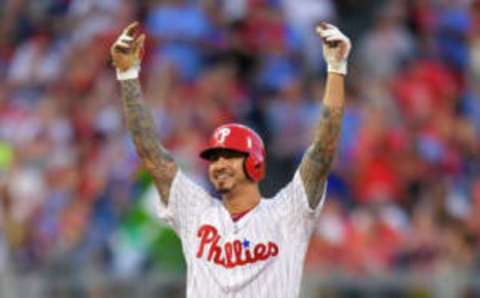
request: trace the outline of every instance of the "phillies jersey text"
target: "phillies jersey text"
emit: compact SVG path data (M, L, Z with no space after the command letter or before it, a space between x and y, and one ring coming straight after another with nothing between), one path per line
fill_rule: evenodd
M301 176L297 170L292 181L271 199L262 199L258 205L237 221L233 221L229 213L224 207L221 201L212 196L178 170L171 187L168 207L157 199L157 214L175 229L181 240L187 267L187 297L194 298L259 298L298 297L299 293L305 253L317 218L325 198L325 189L319 205L314 210L309 207Z

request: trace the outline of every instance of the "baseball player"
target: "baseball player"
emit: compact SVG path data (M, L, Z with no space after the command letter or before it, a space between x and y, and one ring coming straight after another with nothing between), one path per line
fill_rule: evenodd
M325 197L327 175L334 156L339 136L344 105L344 77L347 72L347 59L351 46L349 39L333 25L322 23L315 29L323 42L324 58L327 62L328 70L322 113L311 144L292 180L272 199L262 199L258 185L265 173L265 149L261 138L251 128L238 124L226 124L217 128L211 136L208 147L200 153L200 157L209 161L208 173L210 181L221 196L221 200L216 199L186 176L160 142L156 134L153 116L143 102L140 83L138 79L146 35L137 33L138 22L129 25L121 34L111 48L111 55L121 89L125 117L139 156L145 167L150 173L159 192L158 214L172 226L181 239L187 266L187 296L197 298L228 297L235 298L298 297L306 249Z

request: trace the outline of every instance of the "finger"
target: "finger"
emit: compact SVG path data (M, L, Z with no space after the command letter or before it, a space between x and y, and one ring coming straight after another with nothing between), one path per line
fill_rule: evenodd
M143 50L146 37L146 35L145 34L141 34L134 42L132 45L132 49L135 54L135 55L140 56Z
M118 44L125 47L126 46L130 46L132 45L134 40L131 38L128 39L124 38L120 38L114 43L117 44Z
M328 23L326 24L328 25L326 25L328 29L331 29L338 30L338 27L332 24Z
M128 46L124 46L119 44L115 44L113 48L113 51L116 52L123 53L127 53L129 52L131 47L127 45Z
M317 32L319 30L324 30L328 29L327 23L324 21L323 21L319 23L316 28Z
M341 35L335 34L336 35L331 35L325 38L325 39L327 42L334 41L346 41L346 38L345 37Z
M140 22L135 21L131 23L124 29L123 34L130 36L134 36L135 33L138 27L139 23Z
M320 36L323 43L327 45L329 47L335 47L338 45L338 41L334 38L332 38L336 36L336 32L334 31L329 30L325 33L322 33Z
M319 33L326 30L333 29L338 29L335 26L326 22L322 21L316 26L315 30L318 34Z
M326 29L323 28L319 26L318 25L315 29L316 33L320 35L321 36Z
M330 48L336 48L340 43L341 42L334 40L336 41L324 41L325 44Z
M328 31L330 32L325 33L321 35L320 35L322 42L328 44L329 46L333 46L332 45L329 41L329 39L333 37L334 35L335 37L335 32L334 32Z
M121 40L120 40L115 43L115 47L118 47L116 46L123 48L130 48L131 46L131 42L129 43L130 42L125 42Z
M324 24L322 24L325 29L334 29L338 30L338 28L334 25L330 23L324 22L322 23Z
M334 29L328 29L324 30L318 31L318 33L322 38L326 38L330 36L334 35L338 33L338 31Z
M122 34L119 38L119 40L121 40L129 42L133 41L134 39L133 37L126 34Z

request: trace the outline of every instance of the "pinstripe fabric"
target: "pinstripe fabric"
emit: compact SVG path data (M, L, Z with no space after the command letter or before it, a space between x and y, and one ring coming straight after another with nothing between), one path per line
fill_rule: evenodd
M220 201L216 200L179 171L172 184L170 202L167 207L158 199L157 214L174 228L182 240L183 251L187 264L187 298L249 298L253 297L260 298L298 297L299 293L305 255L309 240L325 198L325 190L319 207L314 210L310 209L298 170L291 182L286 186L272 199L262 199L261 203L238 221L234 223Z

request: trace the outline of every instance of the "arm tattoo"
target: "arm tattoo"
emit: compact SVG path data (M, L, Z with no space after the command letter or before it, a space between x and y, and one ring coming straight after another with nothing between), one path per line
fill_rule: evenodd
M324 106L319 123L314 133L314 140L312 144L308 149L302 161L300 172L308 198L309 204L311 208L316 208L320 201L328 174L330 168L335 154L337 142L339 138L340 131L343 112L343 107L332 107Z
M145 167L153 177L155 183L159 191L162 201L167 205L171 184L176 173L177 167L173 159L167 151L160 143L156 134L154 121L151 113L144 104L142 100L142 93L140 83L138 79L120 81L123 104L123 108L126 119L128 129L133 139L137 152Z

